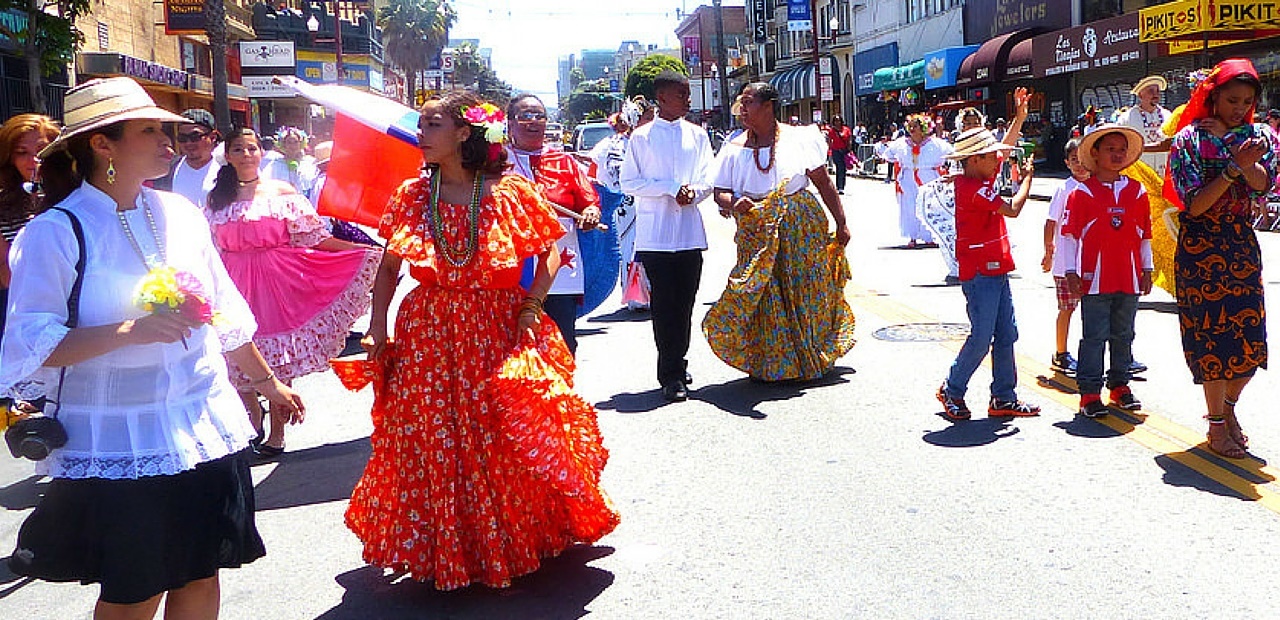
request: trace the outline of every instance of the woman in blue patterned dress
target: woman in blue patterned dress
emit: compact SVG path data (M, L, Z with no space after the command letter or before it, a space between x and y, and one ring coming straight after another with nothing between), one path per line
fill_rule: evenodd
M1183 205L1175 257L1177 298L1184 353L1195 382L1203 386L1209 419L1208 448L1223 457L1245 458L1248 441L1237 420L1234 406L1257 369L1266 367L1268 358L1260 248L1250 224L1255 210L1265 207L1265 197L1276 175L1276 139L1263 125L1252 123L1261 83L1251 63L1243 58L1220 62L1197 87L1179 120L1179 130L1173 139L1170 158L1170 178ZM1223 125L1197 123L1204 118L1217 118Z

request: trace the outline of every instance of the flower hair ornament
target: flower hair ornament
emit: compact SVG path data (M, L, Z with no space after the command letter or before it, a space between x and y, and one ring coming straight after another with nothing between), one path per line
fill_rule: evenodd
M484 102L461 109L462 118L472 126L485 129L484 138L489 144L488 159L493 160L499 156L506 131L505 114L501 109L491 103Z
M909 127L914 123L918 123L924 132L926 136L932 134L934 130L934 123L933 118L926 114L915 114L908 116L904 123L904 126Z

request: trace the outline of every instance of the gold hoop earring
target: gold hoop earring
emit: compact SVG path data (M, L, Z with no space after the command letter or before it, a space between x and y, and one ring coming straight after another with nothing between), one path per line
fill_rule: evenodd
M114 167L114 163L113 158L109 158L108 166L107 171L107 183L113 186L116 181L116 171Z

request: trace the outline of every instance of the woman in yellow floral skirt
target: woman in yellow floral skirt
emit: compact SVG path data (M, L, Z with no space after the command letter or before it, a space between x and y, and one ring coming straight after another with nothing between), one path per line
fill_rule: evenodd
M722 216L737 218L737 262L721 298L710 308L702 328L713 351L726 363L761 381L807 380L822 377L854 344L854 316L842 293L850 275L844 249L851 237L840 200L825 166L828 145L815 127L782 126L776 119L777 90L766 83L745 85L738 100L746 132L724 146L716 160L715 197ZM835 222L835 235L830 235L826 215L808 188L812 183Z

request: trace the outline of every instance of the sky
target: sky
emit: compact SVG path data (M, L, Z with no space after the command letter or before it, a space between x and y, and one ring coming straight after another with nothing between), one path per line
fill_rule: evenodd
M499 77L512 85L517 92L532 91L553 106L556 99L557 57L586 49L616 49L623 40L635 40L645 45L655 44L664 49L678 48L674 31L678 23L677 10L692 11L700 4L712 5L710 0L553 0L451 0L459 19L450 32L451 38L477 38L481 47L491 48L494 68ZM743 0L725 0L724 6L743 6Z

